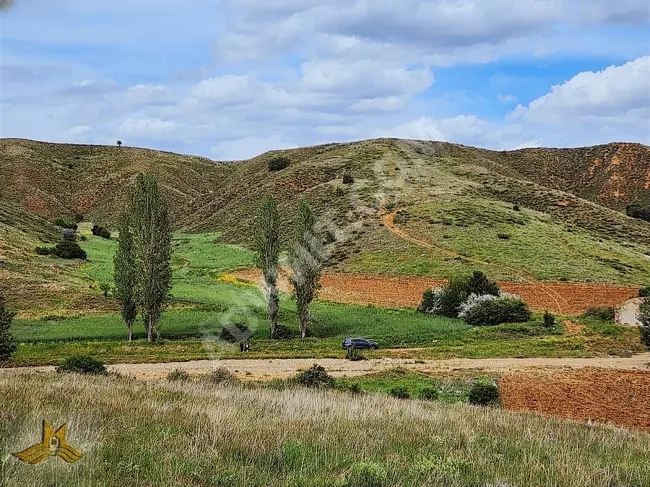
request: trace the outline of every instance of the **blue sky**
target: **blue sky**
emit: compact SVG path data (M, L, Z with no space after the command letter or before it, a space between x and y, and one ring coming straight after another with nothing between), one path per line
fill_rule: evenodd
M112 144L119 139L126 144L202 155L215 159L243 159L271 149L389 136L441 140L501 150L538 146L578 146L620 141L650 143L650 7L646 0L441 0L283 0L195 0L181 3L162 0L91 2L84 0L0 0L0 91L0 137L18 137L60 142Z

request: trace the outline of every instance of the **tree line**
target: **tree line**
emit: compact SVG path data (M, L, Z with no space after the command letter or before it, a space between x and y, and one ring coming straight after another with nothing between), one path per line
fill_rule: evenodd
M172 232L167 203L154 176L141 174L130 192L126 206L118 221L118 248L114 257L115 295L121 305L121 312L128 331L128 340L132 341L134 324L140 311L150 342L159 336L158 326L169 298L172 282L171 258L172 254L171 241ZM307 336L311 319L308 306L317 296L325 251L316 233L316 219L308 203L303 200L299 204L293 237L287 253L291 270L290 280L294 290L301 337ZM279 296L278 281L281 250L280 236L281 220L276 201L268 196L262 202L257 219L254 247L256 254L256 264L262 273L264 281L264 293L267 304L270 338L277 338L278 332Z

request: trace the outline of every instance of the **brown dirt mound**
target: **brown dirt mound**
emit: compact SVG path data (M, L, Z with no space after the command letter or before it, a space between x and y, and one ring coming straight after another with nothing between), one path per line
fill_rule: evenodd
M624 427L650 431L650 372L622 370L584 369L582 370L542 371L531 373L520 373L504 376L499 383L504 408L519 411L530 411L565 418L615 424Z
M378 276L359 274L337 273L327 273L323 275L320 299L335 302L373 305L391 307L415 307L420 303L424 290L442 285L446 280L433 278L400 276ZM590 307L607 306L618 306L639 291L635 288L615 287L592 284L560 283L522 283L498 282L503 290L520 296L536 311L548 311L559 314L580 314ZM235 277L252 282L260 282L261 278L259 271L255 269L248 269L234 273ZM284 274L280 280L280 287L285 292L290 292L291 288L287 278ZM553 297L558 295L563 297L561 304Z

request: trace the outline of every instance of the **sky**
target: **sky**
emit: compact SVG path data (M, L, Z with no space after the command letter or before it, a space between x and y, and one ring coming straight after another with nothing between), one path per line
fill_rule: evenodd
M650 143L650 2L643 0L199 0L176 2L165 0L113 0L107 3L84 0L0 0L0 136L72 143L122 144L200 155L219 160L245 159L269 150L382 137L394 137L446 141L499 150L541 146L574 147L621 141Z

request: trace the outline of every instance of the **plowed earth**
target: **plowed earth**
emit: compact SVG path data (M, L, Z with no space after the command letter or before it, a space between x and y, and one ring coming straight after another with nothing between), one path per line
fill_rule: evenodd
M416 307L420 302L424 291L429 288L441 286L445 281L440 279L421 277L401 277L338 273L324 273L319 297L323 300L343 303L366 304L388 307ZM507 292L519 295L536 311L548 311L560 314L580 314L590 307L607 306L618 306L639 292L636 288L615 287L592 284L564 283L523 283L499 282L500 287ZM261 274L255 269L247 269L233 274L239 279L256 283L261 283ZM291 289L287 276L283 275L280 279L280 286L283 291L288 293ZM560 301L554 296L562 296Z
M626 370L611 370L591 368L578 370L545 370L507 375L502 378L499 383L504 408L517 411L530 411L558 417L603 423L609 423L624 427L650 431L650 372Z

